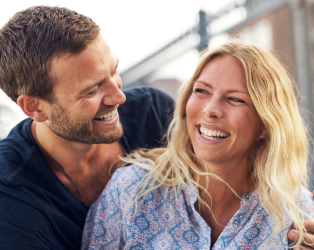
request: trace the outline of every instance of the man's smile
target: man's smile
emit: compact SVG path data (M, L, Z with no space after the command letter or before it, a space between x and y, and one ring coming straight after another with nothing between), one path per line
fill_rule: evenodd
M94 118L95 120L104 121L110 121L117 113L117 109L116 109L108 113L106 113L104 114Z

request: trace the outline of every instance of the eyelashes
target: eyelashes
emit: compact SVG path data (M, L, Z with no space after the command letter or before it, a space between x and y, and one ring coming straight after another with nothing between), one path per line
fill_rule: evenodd
M211 92L210 94L207 90L200 88L196 88L192 90L194 91L193 92L197 94L204 95L211 95ZM240 103L244 104L247 104L246 101L243 100L238 98L232 97L228 97L227 100L233 103L237 103L242 104Z
M206 90L197 88L198 89L194 89L194 92L199 93L204 93L204 94L208 93Z
M94 90L89 92L89 93L86 94L87 97L95 95L99 90L100 89L100 85L104 83L103 82L99 83L98 87L97 88L97 89ZM118 72L116 69L113 73L112 71L112 76L111 74L112 77L118 74Z
M92 91L87 94L87 96L91 96L95 94L99 91L99 85L97 89Z
M229 98L228 99L232 101L241 103L245 104L247 103L243 100L236 98L231 98L233 97Z

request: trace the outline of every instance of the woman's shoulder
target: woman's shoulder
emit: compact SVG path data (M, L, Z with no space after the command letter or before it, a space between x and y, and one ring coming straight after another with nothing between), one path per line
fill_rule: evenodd
M107 206L109 203L112 204L114 203L116 206L120 206L124 201L129 199L134 196L135 192L146 174L148 173L148 171L136 165L129 166L123 167L115 171L110 180L104 189L101 194L92 206L91 210L95 209L98 207Z
M143 179L149 172L149 171L140 167L136 165L131 165L129 166L121 167L115 171L112 177L105 188L104 193L107 189L107 193L110 190L115 190L119 192L124 191L130 191L137 187Z
M308 189L303 186L301 186L301 202L314 203L313 194L314 193L311 193Z
M118 186L122 186L134 183L135 184L141 181L145 175L147 175L149 171L137 165L132 165L128 166L122 167L115 171L111 179L112 182L117 182L121 185Z
M300 206L303 211L312 216L314 215L314 204L313 193L312 193L307 189L305 187L301 187L301 193Z

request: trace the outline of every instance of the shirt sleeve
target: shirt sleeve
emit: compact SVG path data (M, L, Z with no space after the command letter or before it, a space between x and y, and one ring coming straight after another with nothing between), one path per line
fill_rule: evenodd
M96 202L92 205L88 213L85 224L82 239L82 249L119 249L123 248L124 244L123 242L122 223L123 216L121 207L120 202L119 192L117 182L117 174L115 173L110 181L107 185L103 192Z
M57 249L55 244L51 242L54 237L49 223L43 214L36 208L14 197L0 191L0 198L1 202L0 209L0 235L1 249L20 250L30 250Z

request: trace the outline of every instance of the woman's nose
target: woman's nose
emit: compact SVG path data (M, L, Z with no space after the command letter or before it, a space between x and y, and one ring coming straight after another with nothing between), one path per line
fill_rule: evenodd
M222 104L219 98L214 97L209 100L208 101L203 110L203 114L208 117L213 118L221 118L223 115Z

